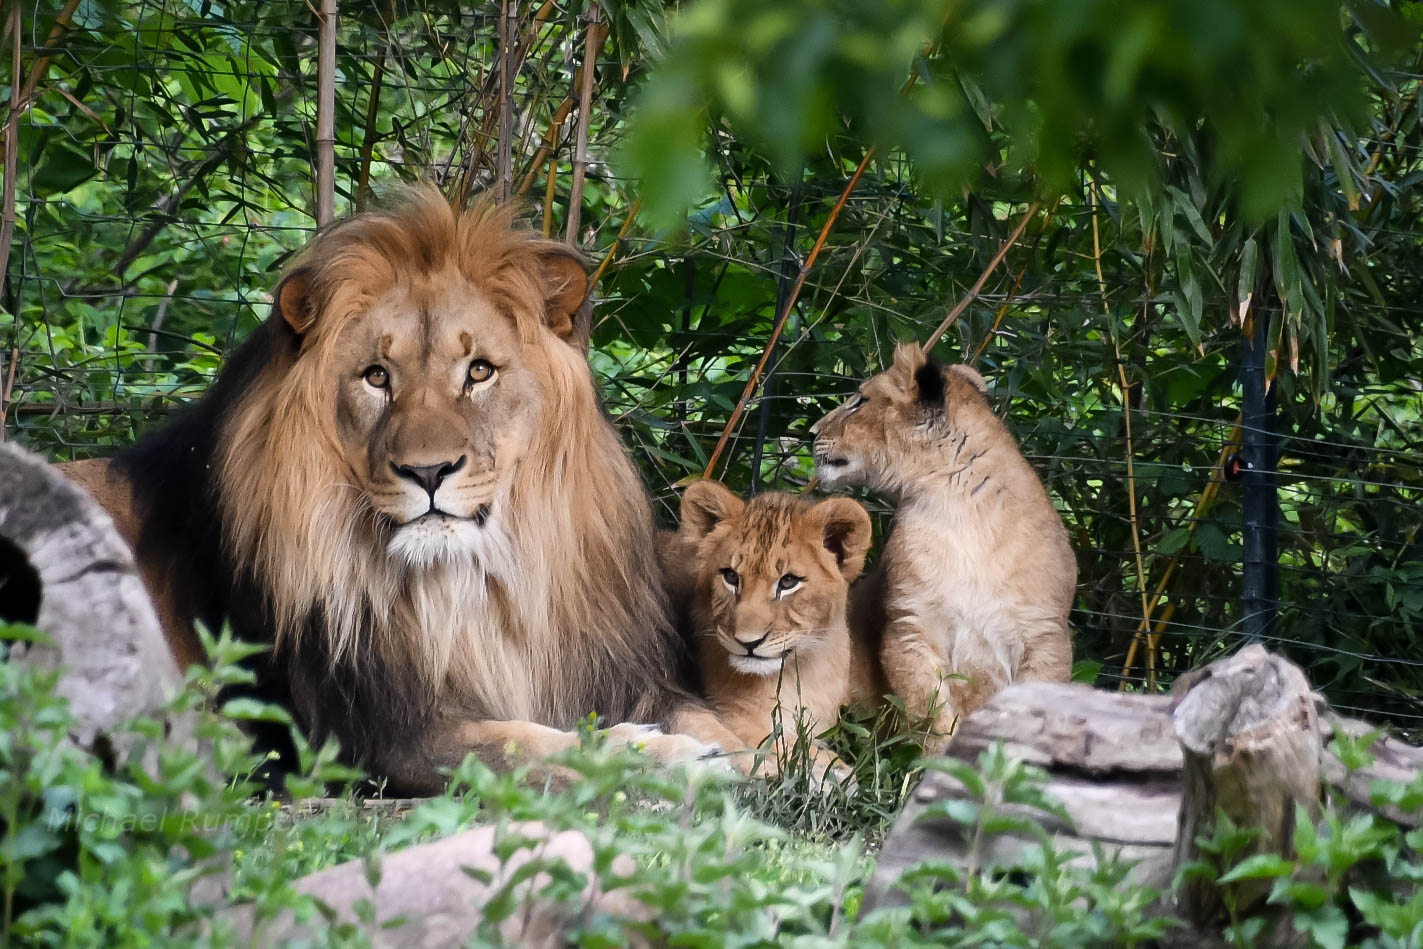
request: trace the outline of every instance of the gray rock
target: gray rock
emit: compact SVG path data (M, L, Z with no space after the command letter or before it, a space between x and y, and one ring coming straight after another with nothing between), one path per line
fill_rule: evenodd
M295 888L315 898L329 917L300 923L289 913L258 925L250 906L226 912L219 920L237 928L237 944L269 945L317 939L328 925L355 924L377 949L410 949L466 945L470 940L488 902L529 861L557 861L592 880L595 853L587 837L576 831L553 833L537 822L505 825L502 832L537 841L501 862L494 849L499 831L492 825L473 829L437 841L417 845L381 857L377 886L371 887L363 860L355 860L303 877ZM541 949L564 946L568 929L600 913L631 921L646 921L651 915L647 907L624 894L601 892L591 881L578 898L559 903L536 895L549 881L549 875L541 873L515 885L519 906L500 927L500 935L507 944ZM614 862L613 871L621 875L632 872L632 861L624 855ZM635 933L629 933L630 946L649 945ZM358 909L369 909L368 922L361 922Z

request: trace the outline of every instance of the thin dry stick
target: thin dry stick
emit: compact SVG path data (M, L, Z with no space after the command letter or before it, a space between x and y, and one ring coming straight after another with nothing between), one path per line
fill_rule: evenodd
M622 241L631 227L640 206L640 199L636 199L630 207L624 221L616 235L613 242L589 281L582 302L586 303L611 263Z
M5 441L5 424L13 386L19 369L20 351L18 346L14 346L10 352L8 370L4 378L4 385L0 389L0 442Z
M772 332L754 369L718 440L703 476L710 478L731 434L751 397L798 298L800 292L833 226L875 152L872 146L860 161L826 220L810 253L802 265L785 304L774 325Z
M1151 609L1149 594L1147 590L1139 533L1134 472L1134 453L1131 426L1130 386L1126 376L1116 331L1112 327L1112 337L1122 401L1126 444L1127 485L1129 500L1129 520L1142 612L1142 622L1149 626ZM1097 193L1096 185L1094 180L1089 186L1089 200L1092 210L1093 256L1095 271L1104 314L1110 326L1112 318L1101 263L1101 250ZM1154 657L1148 658L1154 679Z
M499 40L500 54L499 65L500 97L499 136L496 157L496 178L500 203L507 203L511 196L512 185L513 87L515 79L513 65L511 61L513 54L512 42L517 14L517 0L501 0L501 14L499 24Z
M987 280L1022 234L1028 222L1040 207L1037 201L1031 203L1019 223L969 290L969 293L954 306L922 346L923 351L928 352L957 320L970 303L977 297Z
M595 71L596 58L601 47L600 12L598 5L594 3L589 5L588 12L589 23L586 33L584 64L580 94L576 142L565 239L570 244L576 244L581 214L581 208L586 171L588 138L591 121L591 102Z
M337 0L322 0L320 19L318 62L317 129L316 136L317 163L316 176L316 220L319 229L329 225L334 218L335 171L334 158L335 67L336 52Z
M552 237L553 207L556 195L557 171L557 161L555 155L550 155L549 171L547 176L542 218L542 233L545 238Z
M996 335L1011 303L1015 297L1030 264L1025 263L1016 276L1011 288L997 312L993 323L973 355L967 362L971 366L981 358ZM1034 246L1047 230L1053 215L1062 201L1059 197L1047 212L1034 239Z
M783 310L779 315L761 356L718 440L703 477L710 478L720 455L724 450L737 423L768 362L812 266L841 211L875 153L875 147L871 146L860 161L828 217L809 255L802 266ZM900 95L907 95L915 86L919 73L915 69L900 88ZM819 482L814 477L807 486L807 493ZM933 47L931 42L924 49L923 54L927 56Z
M33 101L34 94L39 80L53 60L53 53L48 53L36 59L24 87L24 91L17 101L12 97L12 107L22 112L28 110ZM64 34L72 24L72 17L79 4L79 0L68 0L58 17L54 26L45 41L45 49L54 49ZM17 25L15 43L19 44L18 29Z
M364 207L370 197L370 173L377 131L377 124L384 77L385 62L395 18L394 0L388 0L385 21L385 39L374 67L371 92L368 101L360 154L356 195L358 207Z

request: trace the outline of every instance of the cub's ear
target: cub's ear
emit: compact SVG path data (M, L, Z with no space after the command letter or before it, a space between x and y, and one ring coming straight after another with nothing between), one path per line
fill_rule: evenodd
M698 540L708 535L721 523L740 514L745 505L743 500L719 482L703 479L690 485L684 491L681 504L681 533Z
M287 273L278 284L274 292L273 312L279 315L297 336L304 336L315 323L316 309L312 294L314 271L310 266L301 266Z
M871 541L872 530L869 515L860 503L849 498L835 497L816 503L811 510L812 516L820 522L823 546L835 557L841 573L847 581L853 581L862 571Z
M913 377L912 393L916 401L927 408L942 409L945 404L946 384L944 366L936 359L929 357L915 371Z
M984 377L969 365L962 363L957 363L948 366L946 371L950 374L957 376L970 384L982 395L986 396L988 391L988 385Z
M540 278L545 297L545 324L561 339L578 348L586 348L591 319L591 309L585 307L585 297L589 288L589 282L583 258L573 249L565 245L550 242L541 246L538 258Z
M943 404L942 367L914 341L897 343L892 364L888 371L889 375L910 400L924 403L931 406Z

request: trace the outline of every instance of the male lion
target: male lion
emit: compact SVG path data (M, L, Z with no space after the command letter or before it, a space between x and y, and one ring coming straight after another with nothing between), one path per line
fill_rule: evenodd
M472 752L497 762L511 745L536 758L577 743L569 729L592 711L617 722L653 723L713 740L727 732L679 686L681 657L659 583L650 506L635 470L601 409L584 352L586 273L575 251L511 227L509 214L485 202L460 213L431 188L413 190L391 210L363 213L319 235L278 285L272 315L232 357L207 395L111 463L83 462L70 469L127 526L181 662L197 659L193 620L215 628L226 619L242 638L273 641L274 652L260 674L266 692L289 701L313 740L334 734L353 759L408 792L438 788L440 771ZM704 753L708 747L691 738L620 724L612 733L669 759Z
M899 505L875 574L853 594L877 600L856 610L883 611L882 664L889 687L904 698L911 714L924 718L935 705L934 731L941 736L1008 683L1032 679L1065 681L1071 673L1072 651L1068 618L1075 592L1076 562L1062 521L1037 475L986 400L984 379L966 365L944 367L911 342L897 347L891 368L861 383L858 394L812 426L817 474L827 489L860 483L891 498Z

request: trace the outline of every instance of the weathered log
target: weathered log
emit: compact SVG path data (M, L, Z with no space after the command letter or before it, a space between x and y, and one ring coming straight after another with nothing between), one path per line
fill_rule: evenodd
M1268 852L1289 856L1297 804L1317 813L1320 803L1320 780L1323 751L1317 711L1322 702L1297 666L1252 644L1230 658L1211 664L1187 682L1172 704L1172 719L1184 753L1184 782L1174 858L1177 866L1204 858L1197 837L1210 836L1220 810L1237 826L1257 829L1261 834L1238 855L1238 859ZM1208 877L1194 876L1182 883L1178 908L1188 922L1200 929L1217 925L1227 917L1221 889ZM1267 897L1272 880L1244 880L1232 886L1238 912L1248 912Z
M973 765L987 747L1001 741L1006 753L1047 771L1047 793L1063 805L1071 824L1037 813L1027 815L1042 824L1060 850L1090 854L1094 846L1138 863L1134 876L1142 884L1160 887L1170 882L1183 757L1173 731L1168 696L1112 693L1074 684L1034 683L1013 686L998 694L961 724L947 751L947 756ZM867 897L868 905L903 902L894 885L905 869L923 860L941 860L965 866L971 846L967 829L948 820L921 820L924 810L936 802L969 798L966 788L948 774L930 771L916 789L881 851ZM977 862L984 868L1013 866L1031 841L1012 835L1001 835L980 845Z
M84 748L124 752L123 744L113 745L113 727L134 717L159 712L181 685L181 677L169 651L131 553L102 509L54 468L12 444L0 443L0 618L32 623L51 638L52 644L23 643L12 646L7 659L64 669L57 691L69 700L76 724L70 738Z
M1321 777L1341 807L1378 812L1409 826L1418 826L1418 816L1371 803L1371 787L1380 779L1402 784L1415 778L1423 765L1423 751L1384 736L1373 744L1374 763L1351 774L1326 747L1334 731L1320 725L1321 719L1356 737L1371 729L1362 722L1328 716L1299 669L1256 647L1185 678L1174 695L1143 695L1100 690L1077 684L1027 683L1007 688L963 722L946 752L949 758L975 765L984 750L1001 741L1007 754L1042 768L1047 775L1046 793L1060 803L1069 820L1031 813L1059 849L1091 860L1095 846L1107 857L1136 861L1132 880L1164 891L1170 886L1178 861L1192 854L1195 833L1206 833L1218 802L1238 821L1268 824L1275 844L1288 842L1296 800L1318 802ZM884 845L866 897L866 907L904 902L895 885L905 868L927 859L990 869L1019 865L1029 840L1005 834L975 847L967 828L946 819L922 819L936 803L972 799L962 784L946 773L930 772L916 789ZM1208 894L1201 893L1191 908L1208 916ZM1194 789L1185 795L1188 756L1192 756Z

